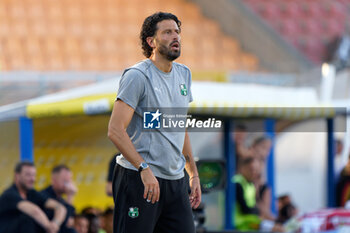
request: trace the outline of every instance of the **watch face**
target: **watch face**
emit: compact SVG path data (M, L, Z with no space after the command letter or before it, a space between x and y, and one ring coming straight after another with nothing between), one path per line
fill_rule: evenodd
M147 163L143 162L140 164L139 171L141 171L149 167Z

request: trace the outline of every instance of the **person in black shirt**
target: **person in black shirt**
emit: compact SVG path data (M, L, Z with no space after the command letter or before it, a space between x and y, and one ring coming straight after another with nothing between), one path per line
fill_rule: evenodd
M14 184L4 191L0 198L0 233L39 233L43 232L52 233L57 233L59 228L63 221L66 214L65 208L58 202L50 198L45 197L33 189L36 177L36 168L32 162L19 162L15 168ZM42 210L41 208L54 209L54 217L51 222Z
M46 197L54 199L60 203L66 208L67 212L66 216L63 223L60 228L59 233L77 233L74 229L74 221L75 209L72 204L73 198L77 191L76 187L72 181L72 173L68 167L64 165L58 165L53 168L51 174L51 185L45 189L40 192ZM45 212L50 220L54 215L53 211L48 208ZM67 195L64 200L63 195Z

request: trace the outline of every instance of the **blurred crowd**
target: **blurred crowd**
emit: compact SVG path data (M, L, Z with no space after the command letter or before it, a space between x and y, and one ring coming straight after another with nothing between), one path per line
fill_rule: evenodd
M51 182L49 186L42 190L38 191L34 189L34 185L36 178L36 169L33 163L28 161L22 161L15 166L14 182L9 188L4 191L0 197L0 233L38 233L42 232L55 233L113 233L113 208L108 208L104 211L91 207L84 208L81 213L77 213L73 205L73 201L74 197L77 192L77 188L72 180L73 175L70 169L65 165L59 165L54 167L51 172Z
M72 179L72 171L65 165L57 165L51 170L51 184L42 190L35 190L34 185L36 178L36 168L32 162L22 161L16 165L14 173L14 183L0 195L0 233L16 232L35 233L45 232L54 233L113 233L113 207L102 210L91 207L86 207L78 213L73 206L73 199L78 190ZM258 230L271 232L284 232L286 223L299 213L291 198L287 193L272 200L271 189L267 181L267 163L271 150L273 141L267 135L259 135L251 140L247 139L247 128L243 125L237 125L233 137L236 159L236 174L231 178L235 186L236 206L233 214L234 218L235 230ZM337 139L336 144L335 171L337 183L336 188L336 206L350 208L350 157L344 168L341 162L341 157L343 146L341 141ZM112 197L112 176L115 164L115 154L110 161L107 178L106 194ZM276 213L271 212L272 204L276 204Z
M258 230L270 232L284 232L285 230L283 226L287 221L296 216L298 212L289 195L285 195L281 196L275 200L272 200L271 189L267 182L267 162L272 146L272 141L267 135L260 135L255 137L250 144L247 141L247 128L243 125L237 125L235 129L233 137L236 157L236 173L231 181L235 184L236 198L236 204L234 218L235 228L243 231ZM271 206L278 201L276 214L271 212Z
M343 165L341 156L344 148L343 149L344 146L341 140L336 140L335 147L336 152L335 155L335 163L336 185L336 206L339 207L344 207L348 209L350 209L350 155L349 153L348 159L344 167Z

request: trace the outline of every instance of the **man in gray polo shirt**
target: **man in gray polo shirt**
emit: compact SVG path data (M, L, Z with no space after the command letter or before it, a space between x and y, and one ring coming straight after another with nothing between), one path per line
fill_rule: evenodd
M191 86L191 73L186 66L173 62L180 54L181 49L180 36L180 29L181 23L175 15L168 13L158 12L146 18L143 24L140 36L143 52L147 59L125 70L122 76L117 97L109 123L108 136L121 153L117 160L113 183L113 193L115 204L114 232L123 233L151 233L155 232L164 233L170 232L189 233L195 233L191 207L196 209L201 201L200 183L196 166L193 158L188 134L184 129L166 130L156 127L150 131L146 132L144 122L145 114L151 114L151 122L158 120L161 115L160 109L165 108L182 110L181 114L186 114L188 105L192 101ZM189 175L189 180L185 180L184 167ZM147 108L157 109L157 111L147 113ZM188 192L188 181L191 189L190 196Z

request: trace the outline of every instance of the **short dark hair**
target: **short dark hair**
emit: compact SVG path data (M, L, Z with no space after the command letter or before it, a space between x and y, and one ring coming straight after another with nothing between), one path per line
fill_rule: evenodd
M68 168L69 167L63 164L61 164L56 166L52 169L51 173L54 174L60 173L63 169L64 170L70 171L70 169Z
M75 219L84 218L87 220L88 220L86 216L82 214L76 214L74 217Z
M246 132L247 130L247 128L244 124L240 123L236 125L235 126L235 130L240 131Z
M114 208L109 207L107 208L106 209L103 213L102 215L104 216L113 215L114 210L112 209Z
M260 144L264 142L265 141L271 141L271 138L267 136L263 136L259 137L255 138L255 139L252 144L252 146L255 146Z
M143 53L148 59L151 55L153 50L149 45L147 42L147 38L149 37L153 37L156 33L158 28L157 27L157 23L162 21L165 20L174 20L179 28L179 31L181 26L181 21L174 14L163 12L157 12L150 16L149 16L144 20L141 31L140 36L141 43L143 51Z
M23 167L26 166L35 167L34 163L30 161L21 161L17 163L15 167L15 173L17 174L21 173Z

